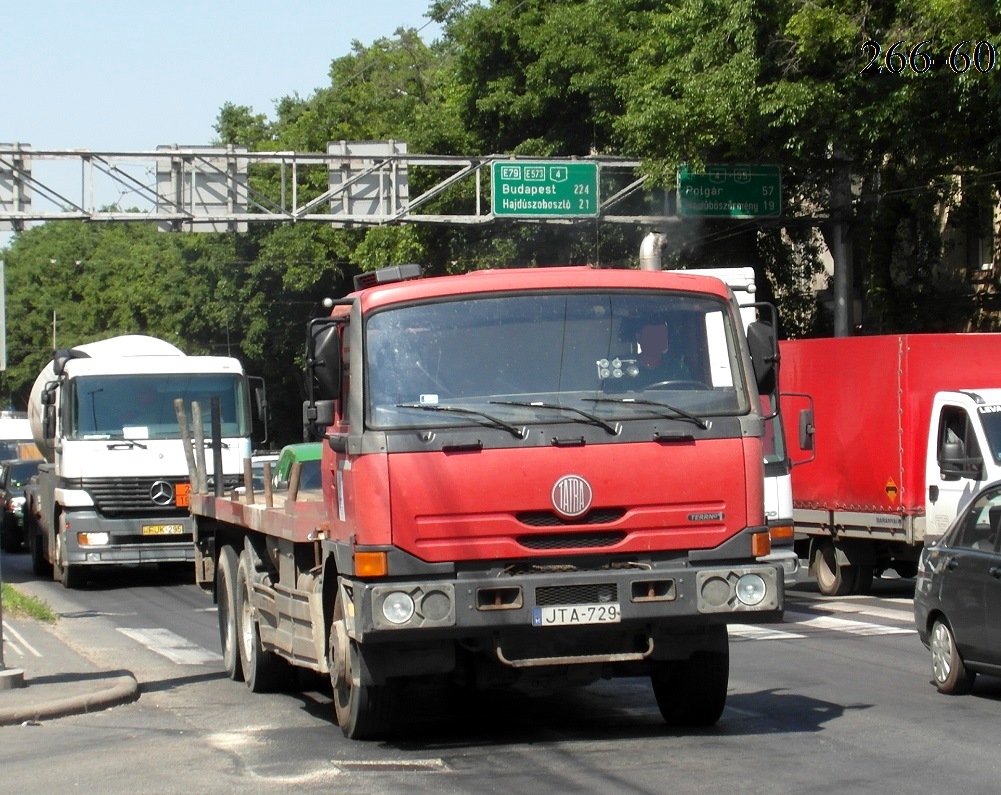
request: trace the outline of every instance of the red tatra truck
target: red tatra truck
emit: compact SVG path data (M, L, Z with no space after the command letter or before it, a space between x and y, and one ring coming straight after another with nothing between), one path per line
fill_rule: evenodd
M912 334L781 341L782 412L792 428L800 427L799 446L792 446L794 522L800 554L807 559L822 594L835 596L868 591L874 575L891 568L902 576L914 576L923 543L942 534L980 486L1001 478L1001 380L990 365L1001 358L1001 334Z
M725 708L729 663L727 623L781 621L784 595L781 566L755 559L768 554L769 534L763 511L763 418L758 394L773 389L775 344L769 328L754 323L745 336L734 296L722 281L704 276L585 268L513 269L422 279L416 266L398 266L357 279L355 293L334 302L331 317L312 321L307 335L307 384L304 423L323 443L323 492L281 494L192 494L198 579L217 599L223 654L228 674L258 692L281 686L295 665L330 675L337 721L348 738L374 737L388 732L405 683L427 678L483 687L546 688L616 676L649 676L664 720L683 727L713 724ZM684 360L684 378L657 369L670 355Z

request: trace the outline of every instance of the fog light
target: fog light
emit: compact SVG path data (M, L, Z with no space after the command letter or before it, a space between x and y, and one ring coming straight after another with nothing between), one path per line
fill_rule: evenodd
M110 535L106 532L82 532L77 534L78 544L81 546L107 546L110 542Z
M763 601L767 592L767 587L762 577L756 574L744 574L737 580L735 592L737 597L740 602L747 606L753 606L757 605Z
M407 622L413 617L415 610L415 604L413 599L407 593L401 592L393 592L386 596L383 602L382 608L383 614L388 621L394 624L403 624Z

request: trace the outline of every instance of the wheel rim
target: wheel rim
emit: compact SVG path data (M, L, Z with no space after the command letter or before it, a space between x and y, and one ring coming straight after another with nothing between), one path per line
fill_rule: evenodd
M938 683L946 682L952 671L953 645L951 634L946 626L939 622L933 627L930 646L931 650L933 676Z
M254 634L254 617L250 597L248 584L245 584L241 596L241 600L240 611L241 615L240 628L240 637L245 660L250 661L253 659L253 655L255 639Z
M833 546L826 545L818 553L816 572L816 578L819 585L823 588L828 589L834 586L836 579L836 557Z

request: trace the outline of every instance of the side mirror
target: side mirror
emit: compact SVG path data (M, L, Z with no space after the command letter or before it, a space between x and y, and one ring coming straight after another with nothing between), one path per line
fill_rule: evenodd
M307 366L319 392L317 398L335 400L340 397L342 376L341 343L340 327L331 323L312 325L310 332Z
M985 476L985 462L981 456L968 456L964 442L943 442L939 463L942 476L947 479L966 478L977 480L983 480Z
M813 409L801 409L799 416L799 445L802 450L811 451L814 449L814 443L815 429Z
M959 441L953 442L944 442L942 446L942 452L939 463L943 466L951 466L955 467L959 461L965 457L965 452L963 443Z
M264 419L266 416L268 405L265 387L262 384L254 389L254 394L256 411L259 418Z
M763 395L772 395L776 390L777 379L776 374L778 359L777 345L774 330L771 325L758 321L748 324L747 339L751 357L753 370L759 393Z
M321 400L314 403L304 401L303 410L304 441L313 441L320 437L320 429L332 425L334 421L334 400Z
M56 408L54 403L44 404L43 415L43 435L46 440L54 439L56 432Z

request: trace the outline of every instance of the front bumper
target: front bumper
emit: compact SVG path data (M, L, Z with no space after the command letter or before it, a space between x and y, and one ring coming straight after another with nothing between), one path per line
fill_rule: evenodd
M64 540L66 562L71 565L114 565L148 563L174 563L193 562L195 553L192 532L192 521L189 516L151 519L135 518L112 519L91 511L67 511ZM149 528L180 529L180 532L149 534ZM97 543L105 533L109 543Z
M728 566L719 564L694 566L678 563L661 567L604 569L591 571L554 571L513 576L471 575L448 580L384 582L341 580L354 609L348 631L356 640L368 642L483 637L506 631L542 632L568 630L644 632L652 628L688 630L713 624L781 621L784 604L784 585L780 567L767 562ZM387 600L413 603L413 613L403 621L386 608ZM760 601L752 605L741 601L736 584L759 586ZM580 619L578 623L553 625L554 613L557 621ZM607 612L614 608L614 621L603 623Z

